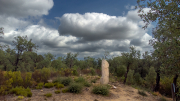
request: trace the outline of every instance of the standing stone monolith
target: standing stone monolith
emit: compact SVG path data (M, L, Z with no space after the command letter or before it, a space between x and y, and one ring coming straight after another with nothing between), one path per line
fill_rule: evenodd
M109 63L104 59L103 58L101 66L102 70L102 76L100 80L100 83L103 84L108 84L109 82Z

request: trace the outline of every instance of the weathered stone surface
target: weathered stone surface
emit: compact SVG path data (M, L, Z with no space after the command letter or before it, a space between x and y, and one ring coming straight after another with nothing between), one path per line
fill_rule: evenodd
M102 70L102 76L100 80L100 83L103 84L108 84L109 82L109 63L104 59L103 58L101 66Z

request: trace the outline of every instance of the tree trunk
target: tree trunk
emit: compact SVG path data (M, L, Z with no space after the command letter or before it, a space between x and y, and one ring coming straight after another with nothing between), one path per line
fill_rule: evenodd
M129 71L129 68L130 64L127 65L127 70L125 74L125 78L123 83L125 84L126 83L127 75Z
M176 74L173 79L173 84L174 82L175 87L177 87L177 83L178 75ZM175 88L175 93L176 93L177 93L179 89ZM175 94L176 96L176 101L177 101L177 97L178 99L177 95Z
M157 74L156 79L156 85L154 89L155 92L159 90L160 84L160 70L156 71Z

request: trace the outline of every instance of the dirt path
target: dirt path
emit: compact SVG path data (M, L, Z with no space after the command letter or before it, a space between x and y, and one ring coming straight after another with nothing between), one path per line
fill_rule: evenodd
M91 91L92 87L86 88L83 89L82 93L78 94L66 93L55 94L54 91L57 89L53 88L48 89L44 88L42 90L44 91L38 90L32 90L33 95L32 96L31 98L25 98L22 100L20 101L159 101L157 100L161 97L157 96L154 96L151 94L147 92L145 93L149 96L145 97L144 97L138 94L138 90L133 88L129 86L118 83L117 83L114 85L118 88L114 89L112 88L110 91L110 92L109 96L104 96L92 94ZM17 96L8 95L7 97L6 95L6 100L4 101L19 101L15 99L17 99ZM48 98L43 95L47 93L52 93L52 97ZM168 98L167 97L167 101L172 101L172 99ZM2 99L1 101L3 101Z

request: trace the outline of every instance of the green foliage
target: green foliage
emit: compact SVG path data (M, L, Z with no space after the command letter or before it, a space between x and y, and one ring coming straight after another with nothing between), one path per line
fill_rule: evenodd
M16 87L11 89L10 92L11 93L18 95L21 95L27 97L31 97L32 95L32 93L30 89L29 88L25 89L26 88L19 86L21 87Z
M78 70L73 68L73 74L74 76L78 76L79 75L77 71Z
M157 100L160 101L168 101L163 97L161 97Z
M147 86L152 88L152 87L155 83L156 77L156 73L154 67L151 67L149 70L149 72L145 79L146 80L146 84Z
M77 83L73 83L68 87L68 91L72 93L80 93L82 90L83 86L81 84Z
M65 85L63 86L68 86L72 81L73 80L69 77L65 77L61 79L61 84Z
M85 81L84 84L84 86L89 87L92 85L87 81Z
M170 77L164 76L166 77L161 77L160 83L160 87L159 91L162 95L163 94L171 96L171 85L173 82L173 78L171 75Z
M65 93L69 91L69 90L70 89L66 88L62 90L62 93Z
M142 84L142 79L139 73L135 73L134 78L134 79L137 85L138 83L138 85L141 84Z
M50 88L54 87L54 84L52 83L45 83L44 87L46 88Z
M96 83L96 79L92 79L91 82L92 83Z
M91 67L90 70L91 75L94 75L92 76L96 75L95 69Z
M36 87L36 89L42 89L42 88L44 85L44 83L42 82L40 83L38 83Z
M24 99L24 96L18 96L18 98L16 99L20 100Z
M64 85L62 84L57 83L56 86L57 89L62 88L64 88Z
M125 83L129 84L133 84L134 82L133 76L134 72L134 70L129 70L129 71L127 75L127 82Z
M47 82L47 81L50 77L51 76L51 72L50 68L42 68L44 69L39 69L35 70L32 74L32 78L37 82Z
M143 91L138 90L138 94L142 95L143 96L147 96L147 94Z
M24 86L22 85L23 83L23 78L21 76L21 72L20 71L11 72L14 74L12 74L13 84L12 82L13 87L20 86Z
M47 97L52 97L52 94L51 93L47 93L43 95Z
M78 83L82 83L86 81L85 80L83 77L79 77L76 79L73 80Z
M11 77L10 76L12 75L9 75L13 73L11 72L7 72L6 70L3 74L3 71L0 70L0 95L5 95L9 92L6 92L12 88L12 83L13 81Z
M62 91L59 90L56 90L55 93L58 94Z
M24 75L22 77L23 78L23 81L24 83L23 83L23 87L27 88L26 87L31 87L32 84L31 80L32 81L32 73L31 72L27 72L25 73L25 76ZM24 77L24 78L23 78Z
M122 65L117 67L116 75L119 77L125 76L124 75L126 72L125 66Z
M73 80L69 77L60 77L56 78L54 81L53 79L53 83L59 83L65 85L63 86L68 86L72 81Z
M95 94L108 95L109 94L109 90L107 86L103 85L97 85L99 86L94 86L92 90L93 93Z

